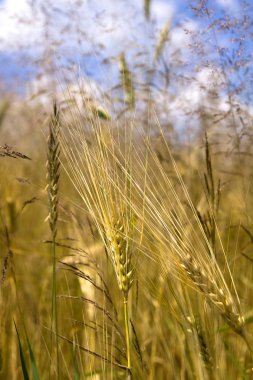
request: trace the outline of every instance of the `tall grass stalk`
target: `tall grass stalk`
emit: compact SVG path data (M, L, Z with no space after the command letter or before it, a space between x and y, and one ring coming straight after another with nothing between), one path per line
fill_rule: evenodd
M59 354L58 323L57 300L57 283L56 260L56 244L57 230L58 208L58 194L60 161L59 132L60 123L59 118L59 111L55 102L54 104L53 113L49 127L48 145L47 166L47 190L49 201L49 213L48 217L52 238L51 248L52 252L53 262L52 287L52 296L51 319L51 353L52 355L53 327L54 322L56 341L56 357L57 379L60 379L59 369ZM51 374L51 367L50 372Z

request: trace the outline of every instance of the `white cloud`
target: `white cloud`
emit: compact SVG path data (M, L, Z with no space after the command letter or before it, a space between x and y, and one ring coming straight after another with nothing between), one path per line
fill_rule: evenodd
M5 52L14 51L18 50L22 45L32 45L36 44L42 33L43 27L43 20L42 16L39 12L35 12L27 0L6 0L0 9L0 49Z
M191 37L191 33L197 31L199 27L198 23L195 21L191 20L187 20L180 24L180 26L176 27L171 30L170 36L172 45L176 47L181 49L185 47L190 43Z
M92 1L86 0L56 0L53 2L49 0L45 1L41 0L34 1L24 0L5 0L0 9L0 50L7 52L13 52L18 51L22 47L37 51L42 46L48 44L53 40L61 40L62 46L69 48L75 52L81 46L78 46L78 37L87 47L89 43L94 47L95 43L102 43L110 51L115 50L116 54L120 51L125 49L129 41L136 43L143 43L146 35L145 29L141 27L140 16L144 14L139 2L137 6L135 0L124 1L104 0L96 0ZM155 17L160 17L163 15L171 15L171 11L172 7L166 5L158 0L154 0L154 13ZM61 33L65 25L69 32ZM49 35L45 39L46 31L46 22ZM44 6L45 11L41 8Z
M216 0L216 3L224 9L229 11L230 12L237 12L239 9L240 8L237 0Z
M224 76L220 67L214 66L216 67L202 67L197 74L196 79L200 86L206 88L213 89L217 88L221 88L222 84L224 81Z
M171 21L172 18L175 12L175 8L172 2L165 2L161 0L156 0L152 2L151 3L151 15L155 18L158 23L163 23L166 21Z
M174 94L158 92L156 97L157 107L159 107L159 115L164 115L165 120L169 117L172 121L174 125L183 127L185 125L189 126L191 123L196 125L196 119L200 106L208 106L213 105L209 93L210 90L217 90L217 94L221 88L222 78L223 80L222 73L219 67L203 67L197 74L194 81L193 79L187 82L178 83ZM222 94L217 100L216 106L219 111L224 112L228 110L228 98Z

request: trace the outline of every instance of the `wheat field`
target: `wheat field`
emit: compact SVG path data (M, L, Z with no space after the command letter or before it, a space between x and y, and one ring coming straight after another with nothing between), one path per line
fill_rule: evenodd
M167 22L155 29L151 1L144 0L142 7L144 29L148 36L143 47L132 30L123 37L137 39L108 58L105 47L88 34L91 24L79 25L82 1L65 10L72 24L66 24L59 40L49 30L58 20L39 2L37 11L44 15L43 31L47 39L34 83L41 86L35 91L2 91L0 102L0 379L7 380L122 380L251 380L253 376L253 148L250 63L253 58L246 40L253 36L245 3L244 15L226 17L211 11L207 1L191 1L190 9L203 28L195 31L193 19L188 18L184 25ZM75 35L81 52L83 40L90 38L94 56L101 58L108 72L107 86L82 74L76 79L73 66L58 68L57 48L72 39ZM87 21L103 25L105 10ZM132 26L133 16L129 7L129 22ZM232 46L220 47L224 41ZM178 42L187 41L184 46L178 46ZM43 82L43 74L50 84Z
M252 375L252 254L252 225L251 146L248 141L241 146L242 151L229 152L231 141L225 140L225 134L205 126L205 118L199 133L189 145L171 139L159 122L159 117L154 109L147 126L138 123L135 117L130 115L119 121L95 111L83 98L85 106L82 110L76 105L69 108L63 107L55 101L50 112L37 115L34 110L25 115L44 126L32 135L23 128L20 144L9 128L15 116L10 109L3 119L2 129L10 143L1 147L1 340L0 371L2 379L47 379L212 379L250 379Z

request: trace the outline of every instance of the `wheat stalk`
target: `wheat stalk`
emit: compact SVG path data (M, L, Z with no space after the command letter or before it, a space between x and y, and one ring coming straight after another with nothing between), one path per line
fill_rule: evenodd
M60 171L60 156L59 133L60 124L59 115L59 111L56 102L54 102L53 112L49 126L49 134L47 142L48 148L47 161L46 165L47 169L47 185L46 189L48 194L49 206L49 213L47 219L51 230L52 238L53 273L52 282L53 283L52 290L52 299L51 332L51 348L52 350L53 319L55 324L56 342L57 370L57 379L59 379L59 353L58 332L57 297L57 287L56 264L56 241L57 231L58 209L58 194Z

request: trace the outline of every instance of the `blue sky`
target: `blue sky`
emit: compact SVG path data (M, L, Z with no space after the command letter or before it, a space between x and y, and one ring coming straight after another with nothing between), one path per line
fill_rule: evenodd
M240 42L235 41L243 38L243 34L235 20L243 19L243 13L251 15L248 8L245 12L242 0L213 0L208 2L209 14L201 13L201 18L196 9L193 13L190 5L198 9L199 1L179 0L151 0L151 19L146 21L143 10L143 0L57 0L53 1L31 0L0 0L0 55L1 81L7 83L7 87L19 92L30 82L34 81L40 63L43 59L45 73L50 73L50 63L54 62L54 70L59 71L62 66L68 66L104 84L116 82L118 73L117 57L122 51L126 51L128 61L139 66L143 63L152 65L155 44L162 26L167 22L170 30L167 46L170 54L164 56L170 66L171 52L179 49L189 71L199 63L202 71L198 73L198 77L206 86L210 72L204 67L212 63L216 73L225 72L230 86L235 86L246 77L250 84L251 70L250 57L252 46L252 37L244 36L245 50L240 54L249 60L242 66L233 71L232 68ZM190 37L193 32L198 33L205 42L204 60L199 58L193 49L189 49ZM224 18L224 28L213 27L208 29L209 25L216 20ZM236 23L234 35L232 26L226 31L227 16ZM141 58L141 51L148 53ZM249 89L247 96L252 96Z

